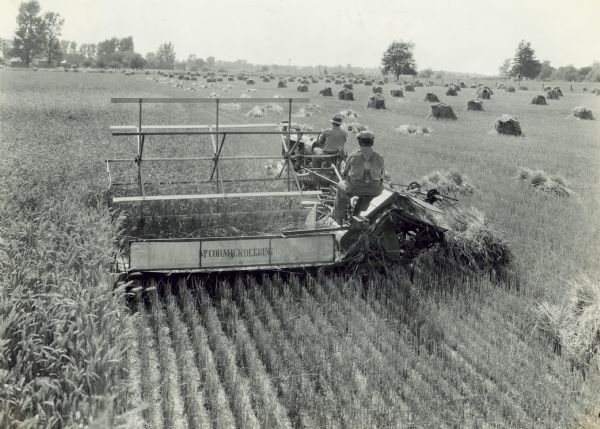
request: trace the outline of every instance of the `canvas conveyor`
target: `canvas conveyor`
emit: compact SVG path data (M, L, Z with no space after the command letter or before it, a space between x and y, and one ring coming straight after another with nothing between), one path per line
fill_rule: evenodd
M347 220L341 226L330 217L337 183L341 178L337 167L341 158L337 155L313 155L297 150L302 143L314 144L318 132L296 130L292 125L293 103L309 103L309 98L187 98L112 98L111 103L130 104L136 107L136 125L117 125L109 127L113 136L135 140L135 150L131 157L106 159L110 200L115 208L128 216L123 248L115 259L115 270L126 277L146 273L202 273L242 271L302 269L314 267L332 267L374 261L381 264L408 263L422 251L443 240L444 228L438 225L435 216L443 212L415 191L398 190L388 184L380 195L372 200L368 208L360 213L349 211ZM215 108L214 123L203 125L144 125L144 106L159 105L165 109L174 104L181 105L200 104ZM255 104L268 102L287 103L287 122L269 123L223 124L222 106L227 103ZM211 153L201 156L146 156L145 150L155 137L206 139ZM248 233L237 225L235 216L241 212L250 217L266 213L275 213L280 216L293 213L301 222L274 230L272 225L257 233ZM191 181L183 174L178 181L158 180L149 171L147 166L169 164L169 172L176 174L186 169L177 167L190 162L200 166L195 169L205 176L192 185L208 192L170 193L171 189L184 189ZM259 174L254 177L229 177L223 167L229 162L258 162L279 157L282 163L280 171L270 177ZM236 148L234 155L224 155L224 146L240 143L227 138L236 136L241 140L258 135L266 144L274 137L280 137L280 153L271 155L239 154L244 150ZM172 225L190 225L204 227L216 218L225 219L232 234L197 228L191 234L184 234ZM117 165L124 165L133 170L136 184L125 192L114 178ZM175 212L185 206L191 207L191 213L179 214ZM321 166L316 167L312 160L320 159ZM153 225L153 234L147 234L149 224ZM244 190L231 192L231 187Z

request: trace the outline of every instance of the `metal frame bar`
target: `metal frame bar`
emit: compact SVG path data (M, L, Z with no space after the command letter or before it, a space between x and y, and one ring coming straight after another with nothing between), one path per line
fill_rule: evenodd
M116 203L127 202L158 201L183 200L218 199L241 198L284 197L301 196L322 195L322 191L283 191L281 192L260 192L238 193L199 194L175 195L140 196L126 197L114 197L112 201Z
M136 161L138 165L138 180L140 188L140 192L143 197L145 194L144 184L142 174L142 162L143 150L145 135L141 134L137 137L138 149L138 153ZM142 131L142 101L143 100L139 99L139 112L138 125L137 129L140 134Z
M145 131L139 132L136 131L132 132L112 132L112 136L130 136L145 135L149 136L172 135L212 135L219 134L242 135L281 135L282 131L229 131L220 133L215 131L168 131L164 132L156 131ZM320 132L304 131L300 134L311 135L317 135L321 134Z
M187 129L211 129L215 125L209 124L207 125L145 125L144 128L149 130L151 129L156 130L165 129L163 130L180 129L182 130ZM275 127L281 125L278 123L262 123L258 124L238 124L220 125L220 129L228 129L250 128L271 127ZM135 125L118 125L114 126L109 126L109 130L136 130L137 126Z
M263 97L255 98L219 97L211 98L189 97L116 97L111 97L111 103L129 104L141 102L146 103L193 103L204 104L217 103L217 100L227 103L231 102L248 104L252 103L283 102L286 100L292 100L296 102L309 102L311 98L305 97L267 98Z
M151 162L174 161L178 162L185 161L214 161L214 156L212 157L191 157L169 158L145 158L143 162ZM223 160L251 159L271 159L281 157L277 155L256 155L254 156L221 156L220 159ZM135 159L123 158L115 158L111 159L107 159L106 162L113 163L118 163L135 162ZM296 156L291 156L292 158L301 157L301 155L294 155ZM320 157L319 155L316 156Z

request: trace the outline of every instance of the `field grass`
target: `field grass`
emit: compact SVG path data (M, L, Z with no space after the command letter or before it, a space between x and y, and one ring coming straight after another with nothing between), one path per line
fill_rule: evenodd
M563 427L599 425L600 385L596 371L577 366L555 351L554 342L538 329L535 310L540 302L559 304L565 300L569 281L582 273L598 279L600 196L600 122L569 119L572 109L580 104L600 113L600 98L562 83L564 97L545 106L530 105L542 83L528 83L530 90L511 93L496 89L482 112L466 111L467 101L475 96L475 89L462 89L456 97L446 96L444 87L418 88L397 99L388 94L394 84L384 84L387 110L366 109L371 88L355 84L353 102L318 96L325 83L309 85L310 101L319 105L315 115L294 120L321 130L334 112L348 108L359 112L358 120L376 134L375 149L383 155L394 182L406 184L436 170L456 170L467 176L475 188L472 196L461 197L461 206L476 206L497 224L511 244L520 280L504 286L476 276L465 276L450 267L418 271L413 285L398 271L365 282L347 275L319 278L244 278L205 289L198 278L186 284L159 285L160 294L150 293L131 316L119 295L111 293L107 274L113 249L118 245L119 216L105 205L106 176L103 158L133 156L134 139L111 137L107 126L136 123L136 107L109 104L110 96L207 96L212 90L223 96L240 96L249 86L237 80L228 94L211 87L192 92L155 82L142 75L32 72L1 70L0 209L0 385L0 424L9 427L23 420L53 427L92 421L132 426L143 420L153 427L246 426L391 426L438 427L453 426ZM154 105L145 110L147 123L211 123L215 115L208 106ZM153 138L146 143L146 156L211 155L209 139ZM535 190L515 178L520 166L563 176L578 197L561 198ZM223 154L248 153L278 156L279 137L268 138L232 137ZM457 121L430 120L424 93L433 92L455 109ZM525 138L501 137L493 132L494 120L505 112L520 119ZM206 177L208 163L177 169L149 168L149 177ZM268 113L266 118L249 119L243 115L253 104L221 114L223 123L276 122L286 114ZM265 163L232 163L221 172L230 177L260 175ZM255 96L302 96L291 82L286 90L257 80ZM431 127L429 135L405 135L394 130L403 124ZM124 181L131 181L131 171L123 170ZM348 150L358 147L351 138Z

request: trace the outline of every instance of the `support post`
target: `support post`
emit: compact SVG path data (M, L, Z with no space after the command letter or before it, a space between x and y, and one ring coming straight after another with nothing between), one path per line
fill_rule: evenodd
M291 143L292 111L292 100L290 97L288 100L288 144L285 162L287 167L287 190L290 191L290 166L289 157L291 154Z
M214 173L216 170L216 180L217 192L220 192L219 179L219 168L218 163L221 150L223 142L222 144L221 142L218 153L215 159L215 163L213 171ZM216 142L219 142L219 100L217 97L216 102L216 130L215 138ZM224 188L222 191L224 192Z
M139 104L138 124L137 129L138 133L141 133L137 137L137 141L138 153L137 157L138 171L138 179L140 190L141 195L144 197L145 193L142 172L142 159L143 155L144 135L142 135L142 100L140 97L138 105Z

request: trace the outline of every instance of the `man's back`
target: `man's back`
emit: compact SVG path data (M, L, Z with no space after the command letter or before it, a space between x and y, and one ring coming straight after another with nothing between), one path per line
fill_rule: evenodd
M362 147L361 149L354 152L348 156L343 176L347 177L350 182L362 182L366 183L375 182L381 182L384 175L384 160L382 156L375 152L369 147Z
M324 143L323 150L327 152L336 152L340 148L344 148L347 136L346 132L339 127L335 127L325 130L319 139L321 143Z

